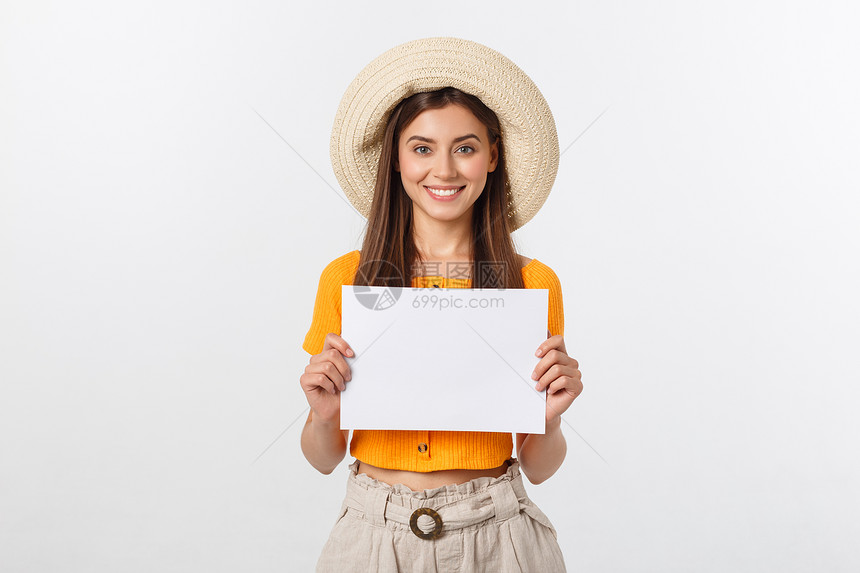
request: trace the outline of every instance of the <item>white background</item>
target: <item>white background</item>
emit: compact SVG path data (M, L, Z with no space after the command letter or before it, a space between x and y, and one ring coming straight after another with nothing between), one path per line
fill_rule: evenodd
M327 154L331 123L343 90L366 62L398 43L435 34L467 37L502 51L533 77L553 108L563 150L606 111L562 156L557 183L544 209L514 237L522 253L551 265L563 283L567 345L584 372L585 392L567 415L568 460L551 480L528 491L554 522L571 571L855 571L860 568L858 375L860 158L860 13L853 2L741 2L403 3L200 2L22 2L0 3L0 567L5 572L310 571L342 502L347 462L327 477L309 467L299 450L300 420L257 460L259 455L307 406L297 381L308 359L300 346L310 322L318 275L328 261L359 246L364 222L339 197Z

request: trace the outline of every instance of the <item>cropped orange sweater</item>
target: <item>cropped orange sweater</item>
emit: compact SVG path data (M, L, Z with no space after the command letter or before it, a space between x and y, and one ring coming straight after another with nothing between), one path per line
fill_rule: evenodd
M361 461L378 467L419 472L426 472L450 469L488 469L500 466L512 456L513 442L511 433L450 431L354 430L350 446L351 455ZM339 257L327 265L321 275L310 329L302 346L309 354L318 354L323 350L325 336L330 332L341 335L341 285L352 285L360 260L360 251L356 250ZM561 284L552 269L533 258L521 271L526 288L549 289L548 331L553 335L563 334L563 310ZM412 287L470 288L471 279L444 278L439 275L413 278Z

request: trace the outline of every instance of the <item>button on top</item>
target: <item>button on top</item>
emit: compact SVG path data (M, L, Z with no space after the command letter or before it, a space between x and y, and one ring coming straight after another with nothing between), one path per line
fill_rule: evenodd
M418 446L418 450L420 453L424 453L427 451L428 447L426 443L420 443Z

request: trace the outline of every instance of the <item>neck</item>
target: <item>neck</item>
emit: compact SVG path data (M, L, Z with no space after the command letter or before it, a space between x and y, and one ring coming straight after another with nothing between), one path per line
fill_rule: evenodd
M426 261L448 261L452 260L471 261L472 251L471 222L471 210L455 221L441 221L424 216L417 212L413 211L413 234L416 247L422 259Z

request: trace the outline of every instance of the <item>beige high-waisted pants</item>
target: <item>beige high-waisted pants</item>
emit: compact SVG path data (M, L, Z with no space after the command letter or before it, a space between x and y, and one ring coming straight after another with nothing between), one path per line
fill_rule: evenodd
M496 573L519 572L552 573L565 571L562 554L556 539L556 532L546 516L526 495L517 461L512 459L506 474L497 478L481 477L463 484L445 486L429 490L413 491L402 485L392 486L357 473L358 461L351 464L346 496L339 517L317 563L317 573L382 572L488 572Z

